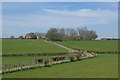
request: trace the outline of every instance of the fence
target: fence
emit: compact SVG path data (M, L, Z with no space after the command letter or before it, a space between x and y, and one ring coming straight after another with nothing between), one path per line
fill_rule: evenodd
M88 52L92 52L100 54L119 54L119 51L99 51L87 50ZM65 46L74 50L83 51L85 51L85 49L75 48L69 47L65 45L63 46ZM64 44L59 43L57 43L62 45Z
M87 52L92 52L100 54L118 54L120 52L118 51L97 51L87 50ZM80 51L85 51L85 49L73 48L72 49Z
M24 64L10 65L2 65L2 72L3 74L6 73L14 72L23 70L36 68L41 67L48 67L53 65L58 64L69 62L72 62L84 59L89 58L96 57L97 56L96 53L90 53L84 52L84 53L76 55L77 56L69 56L71 57L68 56L64 57L66 56L61 56L55 57L51 60L47 60L39 59L36 61L35 59L35 61Z
M67 54L67 52L65 53L28 53L16 54L18 53L14 54L5 54L7 53L0 54L0 56L4 57L5 55L5 57L18 56L54 56L63 55Z

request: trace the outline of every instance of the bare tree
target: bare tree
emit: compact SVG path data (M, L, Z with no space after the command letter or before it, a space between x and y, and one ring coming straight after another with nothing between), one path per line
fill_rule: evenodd
M50 28L47 33L46 37L50 40L55 41L61 41L62 39L62 37L60 33L57 32L59 31L55 28Z
M65 30L65 34L68 39L73 40L77 39L78 34L76 30L74 29L69 28Z
M63 28L59 29L57 29L58 31L59 36L63 39L62 40L64 39L65 35L65 29Z
M86 26L85 28L78 28L78 30L79 36L81 40L89 40L96 39L98 37L95 31L91 30L87 30Z
M37 39L41 39L42 34L38 32L35 32L35 34L37 37Z
M55 41L68 40L79 40L77 39L81 40L79 39L84 40L90 40L98 38L97 37L97 35L95 31L91 30L87 30L87 28L85 27L83 28L79 28L76 30L71 28L63 29L65 28L58 29L54 28L50 28L47 33L47 38L50 40Z

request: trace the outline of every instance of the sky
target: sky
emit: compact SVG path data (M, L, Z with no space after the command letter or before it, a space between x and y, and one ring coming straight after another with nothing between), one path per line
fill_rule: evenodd
M119 2L119 0L0 0L3 2Z
M18 37L22 35L23 36L28 33L31 32L47 32L48 29L52 27L61 28L71 28L75 29L85 27L90 30L95 30L98 35L99 38L114 37L114 38L118 37L118 3L116 2L3 2L2 5L2 37L9 37L13 35L13 36Z

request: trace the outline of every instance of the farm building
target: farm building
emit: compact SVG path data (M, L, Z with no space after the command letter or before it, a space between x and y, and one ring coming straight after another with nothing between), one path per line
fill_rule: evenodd
M27 34L26 34L25 38L28 39L37 39L37 36L33 33L29 33Z
M35 34L37 37L37 39L46 39L46 33L35 33Z

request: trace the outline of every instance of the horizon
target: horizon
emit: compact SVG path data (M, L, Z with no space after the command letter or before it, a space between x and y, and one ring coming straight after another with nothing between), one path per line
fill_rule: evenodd
M22 35L24 36L26 34L32 32L38 32L45 33L47 32L49 28L53 27L58 28L71 28L75 29L78 28L87 27L87 29L96 31L96 34L97 32L99 38L118 38L118 16L118 6L117 2L37 2L39 3L31 2L32 3L26 2L21 2L23 3L17 2L6 2L2 3L2 17L3 25L2 29L3 33L2 34L2 38L8 38L12 36L18 37Z

